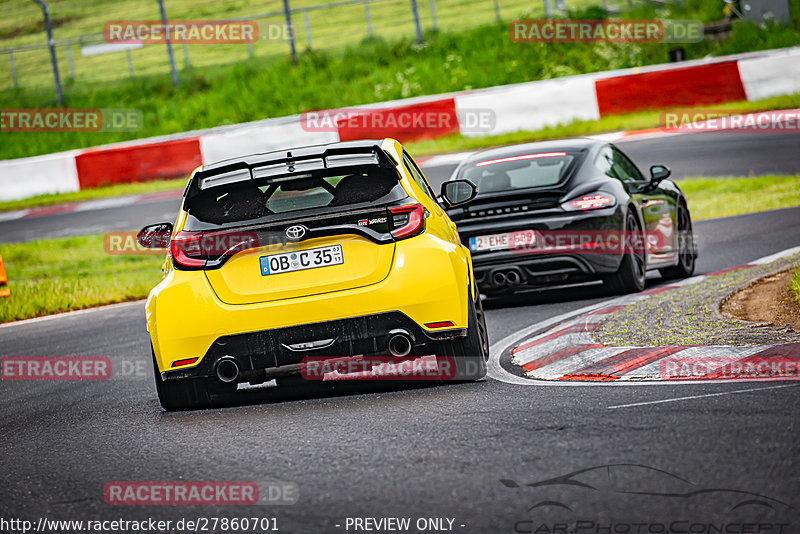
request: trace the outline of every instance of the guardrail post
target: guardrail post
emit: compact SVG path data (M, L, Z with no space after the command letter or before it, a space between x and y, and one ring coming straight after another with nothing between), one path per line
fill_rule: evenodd
M415 27L416 39L417 43L421 44L423 42L423 38L418 10L417 1L415 0L410 0L413 18Z
M72 52L72 42L67 42L66 48L67 52L68 64L69 69L70 77L74 82L75 76L73 59Z
M40 6L43 12L44 23L47 35L48 45L50 51L51 61L58 103L59 107L63 107L63 97L62 90L58 68L57 60L54 41L52 33L52 28L48 5L44 0L32 0Z
M130 77L134 77L134 70L132 61L132 57L130 49L126 49L126 56L129 73Z
M306 36L307 48L310 49L312 48L312 40L310 24L307 10L303 10L302 14L303 16L304 28Z
M188 69L191 67L187 43L184 41L182 44L183 51L184 55L184 60L185 68Z
M249 38L246 42L248 53L248 57L252 59L254 56L254 52L252 43L250 39ZM248 19L247 18L247 22L250 22L252 20Z
M13 50L9 52L9 54L10 66L14 88L18 88L17 74L14 60L13 51Z
M297 58L294 37L292 27L291 11L289 5L289 0L283 0L283 8L288 39L290 46L290 52L292 63L297 66Z
M177 87L179 83L178 75L175 64L173 52L171 44L171 38L167 35L165 40L166 42L167 51L170 67L173 86ZM161 18L162 23L166 32L167 26L167 17L164 5L163 0L158 0Z
M364 8L368 34L370 37L374 36L373 28L372 23L369 5L369 0L364 0Z

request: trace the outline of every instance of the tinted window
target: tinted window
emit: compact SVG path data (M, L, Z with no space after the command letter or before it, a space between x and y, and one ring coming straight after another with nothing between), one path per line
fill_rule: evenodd
M477 185L479 193L483 193L552 186L562 181L567 175L578 155L561 152L554 156L542 156L538 154L532 154L489 159L469 164L460 173L459 178L467 178ZM510 159L513 158L526 158L527 159Z
M212 188L202 191L187 202L187 207L190 217L188 223L192 221L217 225L250 221L266 218L285 218L286 214L297 215L304 210L315 209L331 210L368 203L397 200L406 196L399 184L399 177L393 169L377 168L344 174L326 175L324 171L305 177L277 183L268 183L251 181Z
M623 153L616 149L612 149L614 164L621 179L628 181L643 181L644 178L636 167Z
M618 179L621 178L614 166L614 158L610 147L606 146L599 153L595 160L595 165L601 172L610 177Z

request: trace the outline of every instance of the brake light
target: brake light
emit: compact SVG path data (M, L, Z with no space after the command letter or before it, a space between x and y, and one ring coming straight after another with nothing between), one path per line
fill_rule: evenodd
M490 160L482 161L475 164L476 167L481 167L501 163L550 157L566 157L566 152L551 152L549 153L527 154L523 155L513 156Z
M390 233L397 239L401 239L413 236L423 232L425 228L425 221L423 207L419 204L413 204L410 205L389 208L392 215L392 227L394 228Z
M586 195L573 200L568 203L572 208L584 211L608 207L614 205L615 201L614 197L604 193L597 193L590 195Z
M173 260L178 266L191 269L196 268L201 268L204 266L206 259L202 249L203 232L180 232L170 241L170 249Z
M189 270L205 268L207 269L220 267L227 258L245 249L258 247L260 242L258 234L254 232L230 230L226 231L203 232L197 231L181 231L173 237L170 243L170 251L176 268Z

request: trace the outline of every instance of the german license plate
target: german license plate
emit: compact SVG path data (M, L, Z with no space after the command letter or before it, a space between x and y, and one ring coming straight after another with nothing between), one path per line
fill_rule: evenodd
M341 244L328 246L265 256L260 257L260 264L262 276L298 271L340 264L343 264L343 253Z
M536 242L536 236L534 230L524 230L512 232L477 236L470 238L469 245L471 251L476 252L491 250L501 250L506 249L510 250L522 247L528 247L533 246Z

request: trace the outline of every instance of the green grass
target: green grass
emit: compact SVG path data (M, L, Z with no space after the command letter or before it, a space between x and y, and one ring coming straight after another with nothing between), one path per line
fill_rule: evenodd
M119 256L106 254L102 235L83 236L0 245L0 251L6 267L12 296L0 299L0 323L67 311L143 298L161 278L160 266L164 256L138 255ZM753 178L690 178L679 183L687 196L694 220L800 205L800 175L794 176L765 176ZM793 278L793 291L800 296L800 268Z
M681 180L677 183L686 195L693 220L716 218L796 206L800 206L800 175L767 175L756 177L742 177L720 178L697 177Z
M6 269L12 296L0 299L0 323L90 307L142 298L161 280L160 266L163 262L163 256L111 256L104 251L102 234L37 241L25 243L0 245L0 250Z
M799 306L800 304L800 264L795 269L791 278L789 286L789 290L793 295Z
M49 206L64 203L83 201L112 197L182 189L186 186L187 178L172 179L124 184L115 184L92 189L86 189L75 192L66 193L44 194L24 199L0 202L0 212L29 208Z
M522 44L510 42L507 22L478 27L457 24L426 35L426 42L421 47L411 37L389 36L355 40L344 48L303 51L296 67L284 56L226 57L237 63L218 64L211 68L194 67L181 73L181 84L175 89L166 74L138 76L134 79L117 79L101 83L76 81L65 86L66 105L77 108L130 108L142 110L144 127L138 132L96 132L0 133L0 159L15 158L196 129L284 116L310 110L342 107L426 95L666 62L671 43L640 45L612 44ZM800 45L799 27L765 26L737 22L729 39L683 44L688 59L762 49ZM694 16L706 19L714 13L703 0L685 0L683 9L674 4L643 6L623 16L688 18ZM3 108L26 108L49 107L55 105L52 87L0 90L0 99ZM479 6L462 4L467 20ZM800 13L800 0L792 0L793 9ZM337 35L348 35L344 26L336 29ZM503 17L519 14L509 9ZM134 9L126 17L138 16ZM194 18L204 13L200 8Z

